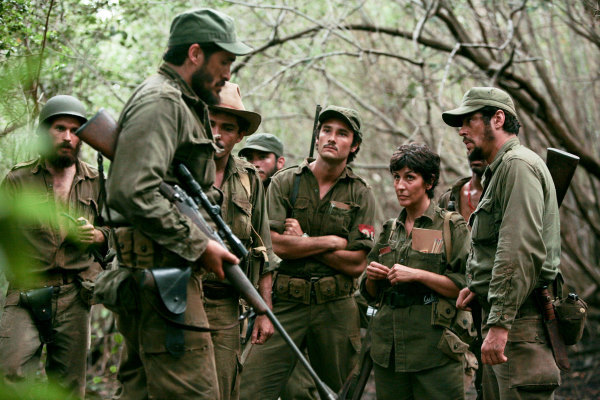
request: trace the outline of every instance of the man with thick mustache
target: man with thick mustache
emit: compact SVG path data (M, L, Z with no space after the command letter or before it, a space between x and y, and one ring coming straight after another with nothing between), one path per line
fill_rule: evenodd
M107 184L109 205L121 213L133 226L116 229L116 237L120 250L120 266L138 278L140 269L155 269L154 276L165 268L193 269L185 294L174 298L173 302L186 301L184 325L207 329L208 321L204 308L201 276L204 269L213 272L219 280L224 278L223 262L238 263L237 257L206 236L189 218L179 212L159 190L161 182L178 183L173 167L178 163L184 163L213 202L220 203L220 193L214 188L215 172L214 154L216 149L208 119L208 105L219 104L219 93L230 76L230 68L236 57L250 52L251 48L237 39L232 18L215 10L201 9L177 15L171 25L167 51L157 74L150 77L136 89L122 111L119 121L120 133ZM145 285L134 284L124 287L118 294L131 299L117 314L117 325L125 340L118 377L121 385L119 396L129 399L157 398L198 399L218 399L219 394L211 334L175 326L160 311L163 304L154 291Z
M273 310L289 334L301 350L307 349L311 364L326 384L337 392L357 362L360 349L359 311L354 297L355 279L365 270L367 254L373 245L374 197L370 187L346 165L355 158L362 141L361 121L356 110L329 105L320 113L318 121L317 159L306 159L301 165L281 170L273 176L267 195L273 250L282 259L273 288ZM277 399L296 363L296 358L277 331L267 343L253 348L244 366L241 393L241 399Z
M81 143L74 132L87 121L83 104L72 96L60 95L49 99L40 112L38 130L39 138L43 145L40 157L32 161L17 164L8 174L2 184L2 189L14 198L27 202L32 201L33 206L47 209L48 214L22 229L27 248L22 250L30 262L30 269L26 274L30 279L25 282L9 276L9 287L0 325L0 369L7 384L33 378L39 364L43 346L47 348L46 372L51 381L65 388L75 398L83 398L85 391L86 359L89 334L91 284L101 268L89 253L92 248L105 253L109 229L93 226L99 216L100 188L98 171L78 159ZM46 302L33 301L42 297L46 292ZM40 311L51 319L47 320L39 316Z
M534 289L546 286L552 287L559 270L560 254L560 225L556 193L552 178L543 160L536 154L519 143L518 134L520 126L513 101L505 91L491 87L474 87L465 94L459 107L441 114L445 123L457 128L469 152L479 152L488 163L483 179L484 193L471 218L472 234L471 250L467 264L467 288L460 291L456 306L466 309L476 295L482 310L482 331L484 339L481 349L483 368L483 394L485 399L552 399L554 390L560 385L560 374L544 331L542 316L536 304Z

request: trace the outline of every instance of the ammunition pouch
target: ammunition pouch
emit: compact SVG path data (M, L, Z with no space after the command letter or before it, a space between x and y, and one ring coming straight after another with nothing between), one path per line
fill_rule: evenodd
M166 266L184 268L190 263L164 247L158 245L138 230L128 226L129 227L120 227L115 230L116 239L121 259L119 261L121 266L144 269Z
M576 294L572 293L566 298L560 299L556 299L553 303L558 323L559 331L564 341L564 345L575 345L581 340L584 330L587 317L587 303L581 299Z
M465 359L465 355L468 351L469 345L460 339L461 338L449 329L444 329L441 337L437 347L441 351L452 360L459 361L463 362Z
M450 300L443 298L439 298L438 301L433 304L432 311L431 325L448 329L458 336L462 341L468 345L472 343L477 336L477 332L473 323L473 318L471 312L463 310L458 310Z
M352 296L355 289L353 279L343 274L323 277L314 277L310 279L300 278L282 274L277 274L273 287L274 296L278 299L301 303L307 305L312 303L321 304Z
M53 339L52 314L53 316L52 299L54 293L61 289L57 287L51 286L47 287L20 292L20 305L28 310L38 330L41 343L51 343Z

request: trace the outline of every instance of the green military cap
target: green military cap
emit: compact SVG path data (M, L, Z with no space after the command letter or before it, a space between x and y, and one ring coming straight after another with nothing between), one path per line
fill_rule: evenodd
M205 8L186 12L180 14L175 17L171 25L168 46L197 43L214 43L224 50L237 55L245 55L252 51L250 47L238 40L235 30L234 20L226 14L210 9Z
M362 139L361 125L361 121L359 115L357 111L353 109L330 105L323 110L320 114L318 119L321 123L326 120L330 118L338 118L342 120L348 124L358 136Z
M474 87L466 92L459 107L442 113L442 118L447 125L455 127L462 127L464 115L472 113L486 106L490 106L497 107L511 114L517 119L517 116L513 101L509 95L504 91L500 89L492 87Z
M52 117L60 115L66 115L76 117L85 122L87 121L85 107L79 100L72 96L66 95L57 95L48 100L40 112L39 117L39 124L40 126L47 120Z
M238 153L239 156L244 156L244 153L248 150L256 150L270 153L274 153L278 157L283 156L284 148L283 144L275 135L267 133L260 133L249 137L246 141L244 146Z

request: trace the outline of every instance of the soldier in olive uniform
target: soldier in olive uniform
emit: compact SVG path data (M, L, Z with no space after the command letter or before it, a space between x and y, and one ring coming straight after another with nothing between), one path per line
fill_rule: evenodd
M254 135L246 140L244 146L237 154L244 157L256 167L258 171L266 189L271 181L271 177L285 165L284 150L283 144L275 135L267 133L262 133ZM313 399L318 400L319 396L314 381L304 366L298 362L280 395L282 400L292 400L297 399L308 400ZM280 261L279 257L273 254L276 260L270 258L269 262L277 266Z
M271 177L285 165L284 150L283 144L275 135L267 133L260 133L248 138L245 143L243 148L238 153L238 155L245 158L256 167L258 171L266 189L271 181Z
M470 320L470 315L464 311L458 316L454 303L459 290L465 286L464 274L469 245L469 232L465 221L459 214L440 209L431 199L439 177L439 156L423 145L401 145L394 153L390 161L390 168L398 201L403 208L398 218L386 221L377 243L368 256L370 262L361 281L361 292L371 304L379 304L379 309L370 324L371 354L374 364L377 399L463 399L465 394L463 383L463 364L468 345L459 337L467 327L457 328L457 321Z
M215 155L216 171L215 186L222 190L224 195L221 210L224 220L249 251L249 255L241 264L252 283L256 285L267 305L271 306L271 294L272 280L268 254L272 255L272 250L264 190L261 179L256 170L251 164L231 154L234 145L242 140L244 136L253 134L260 124L261 116L257 113L245 110L241 98L239 87L235 84L227 82L220 93L221 101L219 105L210 107L209 117L213 135L219 150ZM240 374L240 337L239 326L212 333L221 400L237 399L239 395ZM203 277L203 286L205 298L205 308L210 325L214 327L235 324L239 317L239 293L226 281L219 281L214 274L208 274ZM263 315L256 318L252 335L252 344L263 344L273 334L274 328L268 317Z
M481 349L483 368L483 390L485 399L552 399L554 390L560 385L560 374L544 331L542 317L534 299L534 289L552 284L559 272L560 250L560 223L555 189L552 178L545 164L538 155L521 145L517 136L520 126L512 99L502 90L489 87L474 87L467 92L458 108L441 114L447 125L459 128L459 133L469 152L478 152L489 164L484 174L484 193L477 208L471 217L472 233L472 245L467 267L467 288L462 290L456 304L464 309L476 295L483 310L482 328L484 339Z
M0 326L0 367L6 383L32 378L37 370L44 344L47 350L46 372L51 380L70 391L74 397L83 398L85 391L86 360L89 335L91 284L101 269L90 253L90 249L105 254L109 228L93 226L99 216L100 182L98 171L77 158L81 144L74 132L87 121L83 104L72 96L60 95L50 99L40 112L38 134L46 147L37 159L16 165L8 174L2 183L2 188L11 197L35 202L35 206L48 207L49 214L36 223L22 228L28 248L23 250L31 262L31 269L28 273L29 281L21 282L9 276L9 287ZM42 300L44 290L47 294L47 302Z
M121 213L134 226L119 228L116 233L120 251L120 265L134 277L147 276L136 271L152 268L158 271L166 267L193 268L187 286L184 325L207 329L208 321L204 308L201 277L202 269L213 271L220 280L224 278L222 263L239 263L237 258L203 233L189 218L180 213L159 190L160 182L177 183L173 164L184 163L213 202L221 198L213 185L215 178L214 155L216 148L209 125L207 104L218 104L220 91L230 76L230 68L237 55L247 54L251 49L236 38L233 20L229 16L210 9L201 9L180 14L172 21L167 52L157 74L150 77L136 89L122 111L119 121L120 133L107 184L109 205ZM122 398L142 398L215 399L219 396L211 333L175 328L159 310L164 307L151 287L135 283L121 288L119 295L131 299L117 315L117 325L125 340L119 372Z
M360 348L359 315L356 303L352 295L355 287L354 281L363 271L366 265L366 256L373 243L374 198L369 186L346 165L357 155L362 138L360 118L355 110L329 105L319 116L317 159L306 159L301 165L282 170L274 175L268 190L268 205L274 252L282 259L273 288L274 312L299 347L307 350L312 364L319 375L334 391L338 391L357 362ZM241 399L277 399L297 360L281 336L276 333L265 345L254 347L245 364Z

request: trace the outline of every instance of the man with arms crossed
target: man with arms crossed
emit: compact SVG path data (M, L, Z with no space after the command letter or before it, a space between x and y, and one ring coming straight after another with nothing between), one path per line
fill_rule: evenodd
M274 175L268 191L269 214L274 251L282 259L273 288L274 312L299 347L307 350L312 364L319 375L334 391L338 391L357 362L360 348L359 314L353 295L355 287L354 281L366 268L366 255L373 245L374 198L369 186L346 165L355 158L362 140L361 121L355 110L329 105L319 116L317 159L306 159L301 165L285 169ZM276 399L284 386L297 361L281 336L276 333L266 345L254 347L245 364L241 399Z

